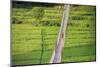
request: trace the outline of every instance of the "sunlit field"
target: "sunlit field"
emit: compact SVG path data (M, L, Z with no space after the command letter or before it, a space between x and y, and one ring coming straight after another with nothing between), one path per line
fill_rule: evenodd
M41 15L39 15L43 18L34 18L39 16L35 16L37 10L40 4L36 5L37 3L34 5L33 5L29 3L13 3L12 14L12 52L12 64L15 65L19 65L36 64L49 64L51 57L53 52L56 47L57 43L57 39L59 31L62 18L63 12L63 5L50 5L44 4L41 8L43 11L43 16ZM68 23L66 31L64 47L62 55L62 63L73 62L91 61L95 61L96 59L96 31L95 10L95 6L85 6L79 5L81 6L75 5L71 5L70 10ZM61 8L57 8L60 6L61 6ZM26 5L21 5L24 4Z

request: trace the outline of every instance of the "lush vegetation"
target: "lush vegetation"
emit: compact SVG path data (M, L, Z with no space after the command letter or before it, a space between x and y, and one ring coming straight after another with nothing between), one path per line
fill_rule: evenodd
M12 54L12 62L14 65L18 65L35 64L40 64L49 63L50 60L54 49L56 45L57 39L58 34L63 13L63 5L55 4L36 3L19 2L15 2L13 3L12 16ZM96 35L96 30L95 23L96 25L95 18L95 7L93 6L71 5L70 9L70 13L68 25L66 33L65 42L64 48L62 56L62 62L71 62L90 61L95 61L96 43L96 39L95 41Z

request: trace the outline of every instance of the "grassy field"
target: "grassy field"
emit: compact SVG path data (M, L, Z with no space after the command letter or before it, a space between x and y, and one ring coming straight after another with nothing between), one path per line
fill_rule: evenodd
M12 48L13 54L12 52L13 58L13 64L23 65L24 64L40 64L49 63L49 62L51 58L51 56L56 45L57 36L59 31L59 27L54 26L46 27L35 27L30 24L29 25L27 24L13 24L12 27ZM95 45L95 31L87 28L83 28L82 30L86 29L91 31L83 31L85 32L79 31L79 28L70 28L70 27L69 25L68 30L73 30L69 32L67 34L66 32L65 46L63 52L62 58L62 62L67 62L88 61L94 61L95 59L95 49L96 51L95 47L96 43ZM43 52L44 50L42 57L42 61L41 58L42 43L43 45ZM42 31L42 36L41 34ZM79 34L82 33L84 34ZM43 36L43 41L42 39ZM73 34L74 32L74 36Z
M42 47L41 47L43 43L43 49L44 47L43 52L44 50L42 63L48 63L50 59L54 48L56 44L57 35L59 27L52 27L54 26L50 27L35 27L31 25L23 24L15 24L13 25L12 26L12 31L13 29L12 35L13 39L12 37L12 43L13 43L12 47L13 55L13 61L15 61L14 64L40 64L41 54ZM42 38L43 36L43 40L42 42ZM41 34L42 31L42 36Z
M55 6L48 7L44 7L44 15L41 21L42 21L40 24L36 25L34 24L37 24L36 19L32 16L34 16L34 10L32 15L32 9L33 9L37 6L33 6L30 4L26 4L26 6L20 3L21 4L15 4L12 10L12 16L13 22L16 22L12 24L12 64L15 65L19 65L36 64L44 64L49 63L53 52L55 48L57 42L57 38L60 27L60 25L62 18L63 12L63 8L61 9L56 8L59 6L53 7ZM91 10L95 7L93 6L76 6L79 8L74 7L74 9L71 5L69 17L67 30L66 31L65 42L63 51L62 56L62 62L74 62L91 61L95 61L96 59L96 27L95 14L96 14L94 10ZM20 24L18 23L17 22L21 22ZM43 50L43 54L42 52Z

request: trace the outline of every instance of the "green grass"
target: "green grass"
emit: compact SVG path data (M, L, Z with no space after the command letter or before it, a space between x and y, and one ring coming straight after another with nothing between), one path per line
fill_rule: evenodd
M54 46L55 48L56 43L57 35L59 27L52 27L54 26L50 27L35 27L31 25L25 24L13 24L12 27L12 54L13 60L12 58L13 64L19 64L17 65L24 64L38 64L40 63L41 51L42 50L41 47L42 43L44 44L43 49L44 47L44 51L42 63L48 63L51 57L53 50ZM43 36L43 38L44 42L41 41L41 36L42 38L41 34L41 30L43 33L44 38Z
M41 64L48 63L50 62L50 59L52 55L52 53L56 45L58 32L59 32L59 27L54 26L46 27L35 27L30 24L29 25L27 24L12 24L12 54L13 60L12 58L13 64L17 65L34 64L40 64L41 50L42 50L41 47L42 42L43 44L43 49L44 47L43 51L44 51L42 58L43 56ZM81 34L79 35L78 33L81 33L81 31L79 31L76 34L77 30L78 30L77 27L74 31L68 32L69 33L74 33L75 35L75 36L71 34L67 34L66 32L66 36L67 40L65 38L65 45L63 54L62 58L62 62L73 62L77 61L75 62L82 61L91 61L95 60L95 38L95 34L89 35L87 35L96 31L90 31L90 32L88 31L84 32L84 36L83 33L81 36ZM43 43L41 40L41 36L43 36ZM81 38L86 37L89 39L83 39ZM41 35L41 34L41 29L43 33L43 35ZM90 38L90 40L88 37L94 37L94 38ZM69 30L71 29L69 25ZM75 31L76 29L76 31L75 33Z
M35 26L32 24L37 23L31 12L32 8L32 6L28 6L30 7L29 9L27 5L27 8L19 8L16 6L14 6L12 11L13 11L12 17L14 17L22 21L22 24L12 24L12 61L13 65L22 65L33 64L42 64L49 63L53 52L55 47L57 43L57 38L60 26ZM96 33L95 24L96 26L95 19L95 11L89 11L81 10L77 9L76 11L71 8L72 10L71 9L69 17L68 26L66 31L65 42L62 57L62 62L73 62L90 61L95 61L96 59ZM45 7L45 14L42 20L43 22L54 23L61 23L63 10L61 9L57 9L53 7ZM42 57L42 61L41 58L41 54L42 46L43 44L43 52L44 50ZM41 61L41 63L40 63L40 59Z

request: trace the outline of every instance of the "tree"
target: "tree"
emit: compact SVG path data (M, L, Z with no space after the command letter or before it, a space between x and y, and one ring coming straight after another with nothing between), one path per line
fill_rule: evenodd
M35 7L32 9L33 17L34 17L36 21L36 25L40 25L40 23L44 15L44 8L42 7Z

